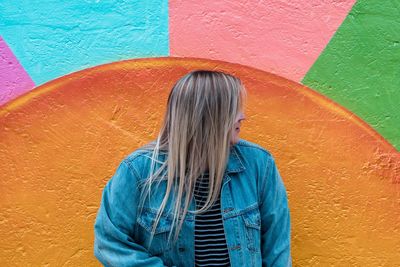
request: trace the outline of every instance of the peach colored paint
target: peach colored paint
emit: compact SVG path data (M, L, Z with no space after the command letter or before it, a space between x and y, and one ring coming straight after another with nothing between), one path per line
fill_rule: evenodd
M30 90L34 87L34 82L26 72L13 53L7 45L4 39L0 35L0 101L0 105L2 105L22 94Z
M300 0L266 1L249 0L244 2L240 1L219 1L169 0L170 24L170 56L191 57L198 57L228 61L254 67L277 74L296 81L300 81L321 53L348 13L355 2L354 0L334 1Z

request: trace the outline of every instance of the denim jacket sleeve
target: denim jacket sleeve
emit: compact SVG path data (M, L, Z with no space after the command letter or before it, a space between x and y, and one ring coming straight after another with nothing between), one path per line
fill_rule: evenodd
M261 226L262 234L262 265L270 267L285 267L292 266L292 263L290 247L290 237L291 233L290 224L290 216L286 190L276 165L273 157L271 155L268 159L266 173L262 183L260 213L261 211L262 228Z
M165 266L159 257L151 256L144 247L136 243L133 236L136 219L137 203L138 198L137 181L137 173L124 159L120 164L113 176L108 182L103 190L101 204L96 219L94 229L95 234L94 249L94 253L98 260L105 266Z

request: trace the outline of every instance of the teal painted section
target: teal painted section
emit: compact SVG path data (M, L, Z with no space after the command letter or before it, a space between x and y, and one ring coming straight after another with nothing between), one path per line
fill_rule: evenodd
M369 124L396 148L400 151L400 15L400 1L386 1L370 0L357 2L326 48L307 74L303 80L304 84L320 92L352 111Z
M39 1L24 1L0 1L0 34L6 41L21 64L37 85L72 72L105 63L132 58L169 56L168 11L168 0L104 1L99 0Z

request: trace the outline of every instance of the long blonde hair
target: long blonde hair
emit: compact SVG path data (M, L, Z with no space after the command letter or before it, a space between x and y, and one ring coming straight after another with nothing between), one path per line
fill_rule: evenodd
M152 228L152 237L169 200L172 194L174 200L172 210L173 217L172 222L172 229L168 237L169 241L174 231L176 241L185 217L188 212L198 213L207 210L218 198L229 155L232 135L236 116L242 110L244 97L246 92L240 80L232 75L216 71L199 70L190 72L177 81L169 95L164 120L159 134L156 141L149 144L144 148L152 150L152 161L150 175L146 181L141 199L143 203L146 197L150 199L153 185L159 185L161 180L166 180L166 191ZM189 206L194 194L195 185L197 180L207 170L209 175L209 190L205 204L199 210L189 211ZM157 160L161 153L166 153L167 157L165 161L161 162ZM157 162L161 167L155 170Z

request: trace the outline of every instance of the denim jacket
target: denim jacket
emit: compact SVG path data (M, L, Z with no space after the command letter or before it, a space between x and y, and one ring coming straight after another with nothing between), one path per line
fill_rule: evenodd
M286 191L272 155L265 149L254 143L242 139L231 147L228 162L223 179L220 198L221 202L221 210L231 266L267 266L284 267L292 265L290 246L290 217ZM192 213L188 213L184 220L177 242L167 246L168 235L172 224L172 214L163 214L157 226L153 240L148 248L152 225L158 208L164 195L166 182L161 182L158 193L152 194L151 199L144 202L142 213L138 214L138 207L140 192L138 185L147 177L150 169L150 153L142 150L136 150L123 159L113 176L106 185L103 191L101 203L97 216L94 229L95 233L94 254L104 266L175 266L190 267L194 266L194 235L195 217ZM194 210L195 205L193 200L188 210Z

